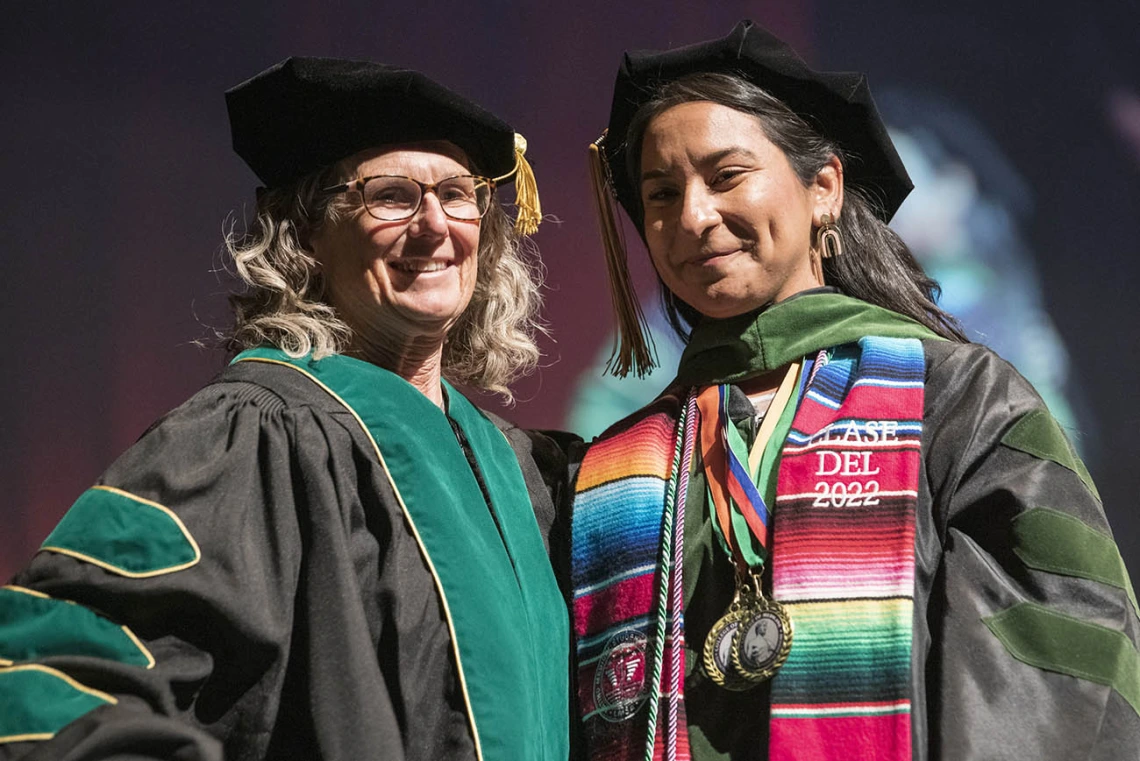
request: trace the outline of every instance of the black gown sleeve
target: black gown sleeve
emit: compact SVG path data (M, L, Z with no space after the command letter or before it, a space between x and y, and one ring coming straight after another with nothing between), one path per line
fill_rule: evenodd
M180 521L201 556L188 566L141 577L129 576L75 554L41 550L13 580L9 591L77 603L107 622L126 627L153 659L152 668L91 655L88 647L62 645L36 656L31 663L117 701L83 714L49 739L0 742L0 759L198 759L245 758L264 758L277 723L287 678L304 665L288 668L294 635L295 602L314 528L306 517L315 505L338 505L354 486L351 447L330 447L329 436L344 436L338 425L312 408L287 406L271 391L250 383L215 383L155 425L105 473L99 484L125 501L121 542L145 545L157 538L131 525L132 510L159 505ZM368 697L380 707L377 731L399 740L395 720L380 683ZM0 686L0 702L31 705L39 698ZM32 617L24 626L51 626ZM73 530L72 544L85 541ZM5 626L0 622L0 643L5 639ZM105 488L92 492L105 498Z
M926 705L916 704L918 758L964 761L968 759L1124 759L1140 757L1140 670L1136 647L1140 632L1135 597L1094 486L1068 440L1033 389L1014 369L986 348L927 341L928 371L924 451L925 479L920 492L917 545L916 648L920 691L925 681Z

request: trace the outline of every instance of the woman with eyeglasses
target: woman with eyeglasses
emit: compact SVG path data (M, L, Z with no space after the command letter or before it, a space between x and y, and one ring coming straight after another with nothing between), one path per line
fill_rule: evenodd
M938 290L887 223L912 186L860 73L814 72L787 44L747 21L722 38L672 50L627 52L618 72L608 130L593 147L597 195L622 327L619 373L650 365L624 263L611 195L624 207L646 243L673 325L687 342L674 380L658 398L593 441L577 472L572 523L572 573L579 701L589 759L868 761L1135 758L1140 742L1140 629L1135 594L1090 476L1042 400L1017 371L987 348L971 343L935 299Z
M477 409L453 383L511 395L507 384L536 365L537 269L520 248L541 217L523 140L500 119L415 71L353 61L292 57L226 93L235 149L264 183L251 230L226 242L244 291L234 296L233 361L212 383L157 423L75 503L31 562L0 595L0 757L219 759L564 759L568 752L568 624L564 600L548 558L555 511L538 464L553 462L557 448ZM515 181L519 215L513 224L495 195L495 187Z

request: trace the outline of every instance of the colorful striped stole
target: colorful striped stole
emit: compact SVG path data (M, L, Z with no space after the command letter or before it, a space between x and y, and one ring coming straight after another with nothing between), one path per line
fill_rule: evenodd
M795 415L780 465L772 535L773 596L786 606L796 631L788 660L773 680L769 756L773 761L869 758L897 761L911 758L910 685L914 563L914 515L919 474L923 402L924 355L918 339L866 338L834 349L829 364L818 369ZM578 473L572 528L572 574L580 701L590 759L632 759L646 756L648 676L653 666L654 596L661 582L663 509L678 436L679 398L674 390L605 434L588 451ZM687 732L681 711L677 758L688 758ZM676 661L666 640L663 685L670 684L669 665ZM661 757L661 727L655 727L653 757Z
M577 650L579 709L586 726L590 758L620 761L644 758L648 732L646 704L654 655L652 610L666 567L662 553L666 495L676 450L681 400L667 393L641 412L629 427L602 438L589 448L578 472L572 528L572 570L574 623ZM667 638L662 653L661 685L673 683L671 664L679 663L682 676L684 665L683 643ZM687 736L682 704L677 737L682 759L687 759ZM655 727L656 757L660 757L662 727Z
M790 656L771 684L770 761L815 761L862 758L890 761L911 758L910 700L915 508L920 467L925 365L921 343L918 339L866 338L838 349L817 373L795 417L783 450L778 479L772 558L774 596L784 604L795 625Z

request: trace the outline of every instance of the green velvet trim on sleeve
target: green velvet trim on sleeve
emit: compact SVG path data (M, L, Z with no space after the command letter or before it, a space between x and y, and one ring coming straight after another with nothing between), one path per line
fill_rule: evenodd
M1009 447L1058 464L1077 474L1097 499L1100 500L1100 496L1087 469L1075 452L1060 426L1047 409L1039 408L1028 413L1018 420L1002 438L1001 443Z
M117 625L82 606L66 600L56 599L35 591L15 586L0 587L0 663L27 662L54 656L85 656L108 659L149 669L154 665L153 657L127 627Z
M0 668L0 743L48 740L68 724L89 712L104 705L118 703L111 695L84 686L61 672L41 665L22 665Z
M1037 604L1025 602L982 620L1015 659L1037 668L1088 680L1111 687L1121 695L1140 717L1140 655L1128 637L1121 632L1059 613Z
M1114 540L1109 536L1094 529L1072 515L1048 508L1034 508L1013 519L1014 551L1029 568L1097 581L1125 590L1135 611L1140 611L1126 567Z
M178 516L164 506L109 486L96 486L83 493L45 541L40 550L65 554L101 567L113 573L132 578L143 578L171 573L193 566L200 560L201 554L197 544Z

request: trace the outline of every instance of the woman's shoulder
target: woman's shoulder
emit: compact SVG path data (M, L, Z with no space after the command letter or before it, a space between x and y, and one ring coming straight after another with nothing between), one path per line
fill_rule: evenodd
M923 341L926 363L927 399L944 395L959 396L966 394L977 394L989 398L1006 397L1015 408L1033 408L1045 405L1031 383L1009 362L992 349L982 344L930 339Z
M241 469L248 460L271 450L283 456L288 452L316 448L323 451L338 447L333 438L352 437L351 414L330 395L305 377L286 368L265 363L237 363L227 367L185 401L159 418L111 466L104 476L110 479L156 468L186 470L212 463L221 468L227 465Z
M267 426L281 424L293 413L320 415L350 414L343 403L307 376L281 364L261 362L237 362L229 365L184 402L161 417L148 429L147 434L161 426L175 423L190 425L217 418L256 420Z
M946 361L957 362L981 361L992 360L1005 361L992 348L980 343L954 341L936 337L922 339L922 342L928 365L941 363Z
M247 405L270 411L279 411L315 407L328 412L341 411L345 406L308 375L285 363L253 361L238 361L230 364L208 385L199 391L195 399L214 399L225 398L236 404Z
M955 473L963 474L994 453L1018 452L1052 462L1078 475L1094 495L1096 490L1069 437L1033 386L1014 366L991 349L982 345L931 341L925 342L927 365L925 396L924 441L933 482L938 483Z

